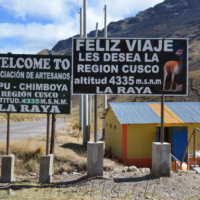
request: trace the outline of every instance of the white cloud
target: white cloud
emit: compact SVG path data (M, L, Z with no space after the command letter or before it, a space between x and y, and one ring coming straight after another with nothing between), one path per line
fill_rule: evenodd
M30 23L26 25L22 24L12 24L7 23L3 24L0 24L0 30L4 30L0 32L0 40L2 40L6 38L11 38L15 40L19 40L20 42L21 48L24 49L24 53L33 52L33 51L36 53L46 48L51 49L59 40L64 39L65 39L74 35L78 33L78 28L75 28L75 24L73 23L59 24L50 24L44 25L36 23Z
M5 53L12 50L13 53L17 53L18 50L21 53L36 53L45 48L51 49L59 40L67 39L68 38L79 33L79 22L78 5L82 6L82 0L36 0L32 1L22 0L0 0L0 7L7 11L17 19L24 19L24 24L2 23L0 25L0 40L11 39L18 40L18 46L9 43L2 48L0 46L0 52ZM163 1L164 0L144 0L140 1L136 0L98 0L94 1L92 0L88 0L87 5L87 33L94 29L97 21L99 24L99 29L103 29L103 13L104 1L108 7L108 23L112 21L117 21L128 16L133 16L139 12L153 6ZM49 23L44 25L44 20L50 21ZM31 19L33 20L33 21L26 21ZM37 22L37 23L34 22L34 18ZM39 20L42 23L38 23Z
M60 20L67 15L70 15L71 11L75 8L76 4L75 1L71 0L41 0L35 0L31 1L23 0L0 0L0 6L7 10L16 17L19 18L19 17L25 19L27 15L28 16L38 19L42 18L45 19L56 20Z

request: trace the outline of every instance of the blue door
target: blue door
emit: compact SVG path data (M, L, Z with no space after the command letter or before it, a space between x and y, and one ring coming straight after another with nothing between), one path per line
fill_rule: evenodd
M172 129L172 154L180 161L181 161L187 145L187 127L175 127L173 128ZM187 155L184 160L186 162Z

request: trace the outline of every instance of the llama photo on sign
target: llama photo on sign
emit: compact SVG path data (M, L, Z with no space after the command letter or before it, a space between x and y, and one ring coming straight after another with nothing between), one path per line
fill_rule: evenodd
M167 92L174 93L181 92L186 89L186 85L187 67L187 62L186 57L187 49L186 49L183 44L182 46L176 46L174 49L173 53L174 55L172 60L172 58L164 64L163 69L163 87L162 89L163 93L169 93Z

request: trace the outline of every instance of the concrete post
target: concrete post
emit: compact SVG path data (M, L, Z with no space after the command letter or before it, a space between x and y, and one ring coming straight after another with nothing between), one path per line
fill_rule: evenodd
M53 154L48 154L50 155L42 155L40 161L40 168L39 183L50 183L52 182L53 166Z
M170 158L171 148L171 144L167 143L153 142L152 145L152 171L154 176L157 177L165 176L168 177L170 176L171 166Z
M87 174L88 178L98 176L103 176L103 142L99 142L99 141L97 142L88 142L87 145Z
M1 171L1 182L4 183L11 183L13 180L14 169L14 165L15 155L11 154L13 155L6 155L2 156Z

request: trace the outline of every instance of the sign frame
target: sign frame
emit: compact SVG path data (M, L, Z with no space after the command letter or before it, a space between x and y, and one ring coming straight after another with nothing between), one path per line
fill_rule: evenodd
M71 104L71 56L55 55L45 55L23 54L0 54L0 76L1 80L0 85L0 113L24 113L47 114L70 114ZM5 99L9 97L10 100L6 102ZM7 88L2 84L7 83ZM19 76L15 75L18 73Z
M94 94L101 95L122 95L141 96L163 96L161 95L168 96L188 96L188 67L189 69L188 62L188 55L189 57L188 51L189 43L188 38L79 38L75 37L73 38L72 39L72 95L96 95ZM176 94L175 92L171 93L165 91L165 92L157 94L152 93L150 94L142 94L134 93L136 94L126 93L122 94L116 93L105 93L87 92L82 92L78 93L75 91L74 90L74 79L77 77L74 77L74 71L76 66L74 66L74 60L75 60L74 56L74 52L75 40L98 40L96 39L101 40L158 40L156 41L161 40L163 41L168 40L181 40L185 41L186 45L185 43L187 49L184 49L185 53L185 60L186 70L184 76L185 74L185 86L184 90L185 90L184 94ZM161 84L163 84L163 81L161 81ZM94 51L94 53L96 52L98 51ZM159 69L161 70L161 66ZM165 53L164 51L163 53ZM85 77L87 77L86 75ZM163 80L162 78L161 80ZM163 85L162 86L163 88Z

